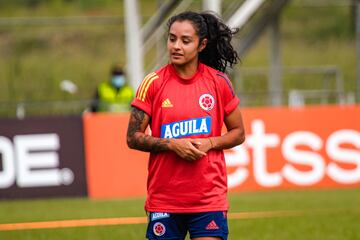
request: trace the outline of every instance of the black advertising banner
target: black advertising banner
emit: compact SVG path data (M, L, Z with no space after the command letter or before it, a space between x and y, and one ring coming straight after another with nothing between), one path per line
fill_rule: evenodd
M49 117L27 118L21 120L15 119L0 119L0 198L21 198L54 197L87 196L87 189L85 169L83 134L83 124L81 116L65 116L63 117Z

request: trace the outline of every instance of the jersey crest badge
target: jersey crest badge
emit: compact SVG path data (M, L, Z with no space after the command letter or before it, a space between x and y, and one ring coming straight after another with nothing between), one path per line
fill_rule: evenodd
M206 111L210 111L215 105L215 100L213 96L209 94L204 94L200 96L199 100L199 104L202 109Z

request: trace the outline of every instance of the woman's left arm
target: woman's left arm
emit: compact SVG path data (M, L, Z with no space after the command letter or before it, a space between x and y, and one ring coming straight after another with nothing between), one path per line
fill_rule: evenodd
M221 136L215 137L211 137L210 139L212 144L212 148L215 149L228 149L236 146L239 145L245 141L245 132L243 124L242 115L239 107L236 108L236 109L232 111L229 115L225 116L225 117L224 121L227 128L227 133Z

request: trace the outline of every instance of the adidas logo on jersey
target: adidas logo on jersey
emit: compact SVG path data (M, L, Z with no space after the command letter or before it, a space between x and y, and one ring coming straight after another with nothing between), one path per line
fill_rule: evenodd
M162 102L162 107L166 108L169 107L173 107L173 106L169 99L168 98L166 99Z
M215 221L213 220L207 225L206 230L215 230L219 229L219 228Z

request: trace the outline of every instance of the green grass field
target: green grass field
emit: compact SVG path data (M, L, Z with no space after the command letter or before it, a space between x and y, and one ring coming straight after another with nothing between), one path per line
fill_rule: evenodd
M274 192L235 193L229 194L231 207L229 215L236 213L250 213L249 217L243 217L239 219L231 218L229 222L230 234L229 239L250 239L305 240L342 239L350 240L360 239L360 189L345 189L339 190L278 191ZM11 223L48 221L78 219L137 217L144 217L143 203L145 199L115 200L91 200L79 198L75 199L28 200L14 201L0 201L0 224ZM146 224L129 224L127 225L118 225L83 227L4 231L0 231L0 240L10 240L14 239L25 240L41 239L62 240L86 239L90 240L105 239L144 239ZM263 215L250 215L255 213L266 213ZM275 213L276 216L265 215Z

